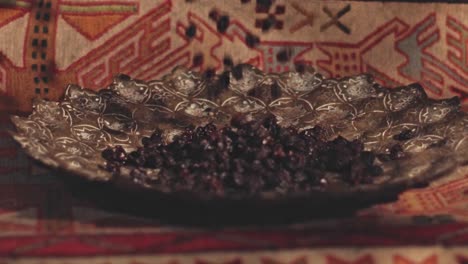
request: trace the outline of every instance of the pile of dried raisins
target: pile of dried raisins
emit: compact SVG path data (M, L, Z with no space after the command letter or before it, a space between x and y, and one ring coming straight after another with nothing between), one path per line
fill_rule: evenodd
M203 192L223 196L232 192L250 194L255 194L264 191L275 191L283 193L309 190L314 187L328 184L329 177L351 185L371 183L374 177L382 174L382 168L376 164L376 154L364 150L363 144L359 140L349 141L341 137L327 142L323 136L323 130L317 127L299 132L293 128L281 128L273 116L268 116L263 119L255 121L248 121L244 118L234 118L229 126L218 128L214 124L198 127L188 127L169 144L164 144L162 135L158 130L150 137L143 138L141 148L127 154L121 146L105 149L102 154L107 161L107 170L119 175L121 166L132 168L132 175L140 180L145 174L139 173L144 168L158 168L160 172L156 182L168 186L174 190L186 190Z

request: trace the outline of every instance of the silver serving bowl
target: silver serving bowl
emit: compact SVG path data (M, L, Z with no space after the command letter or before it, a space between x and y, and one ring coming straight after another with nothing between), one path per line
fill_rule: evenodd
M379 85L368 75L360 75L338 79L325 79L311 67L299 72L288 72L279 74L265 73L249 65L240 65L236 72L230 71L208 79L199 73L180 68L176 68L162 79L147 82L120 75L106 88L96 91L82 88L76 85L69 85L61 102L35 100L33 113L28 117L13 116L12 120L16 127L13 137L31 157L51 167L79 176L86 181L103 183L99 186L111 186L126 190L130 193L142 192L169 197L183 197L190 202L205 202L216 201L221 204L234 201L258 204L290 204L293 199L302 199L309 207L318 208L335 204L367 205L386 197L392 199L404 189L423 185L438 177L442 176L468 161L468 115L462 112L457 98L438 100L429 99L422 88L417 84L389 89ZM149 136L156 129L164 130L164 138L168 142L188 124L202 125L212 122L218 125L228 124L231 116L241 114L254 119L269 113L275 115L281 126L293 126L299 129L311 128L318 125L325 129L330 139L340 135L348 139L361 139L365 144L365 148L380 153L387 153L390 146L399 143L408 154L405 159L380 163L385 172L371 184L349 185L324 176L330 183L304 193L287 193L265 192L249 198L234 195L221 198L202 193L176 192L155 182L159 169L145 169L145 177L134 178L124 167L118 177L103 169L105 162L100 152L108 146L122 145L128 152L140 146L142 137ZM412 135L406 139L395 140L395 136L404 132ZM224 81L226 88L219 87Z

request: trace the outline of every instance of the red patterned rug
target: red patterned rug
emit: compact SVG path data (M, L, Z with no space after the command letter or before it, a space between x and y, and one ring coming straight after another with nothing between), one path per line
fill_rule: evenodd
M13 263L296 263L358 264L383 263L407 264L468 263L468 174L466 168L427 188L405 192L397 202L362 210L356 218L323 220L276 227L184 228L164 225L154 219L145 219L114 213L93 207L71 196L59 181L48 171L33 165L9 138L6 131L9 127L5 113L30 111L32 98L41 97L57 101L69 82L95 89L106 86L115 74L121 72L136 78L147 80L159 78L178 64L201 71L211 67L221 69L225 55L231 56L234 62L248 62L268 72L287 71L300 61L311 65L327 76L337 77L365 72L373 74L378 82L391 87L420 81L429 95L435 98L459 96L468 110L468 4L337 1L317 0L313 1L183 0L130 0L108 1L86 0L10 0L0 2L0 109L2 113L0 125L0 262ZM249 33L259 37L259 44L251 49L245 37ZM222 16L230 18L225 33L219 33L219 21ZM187 37L187 28L194 24L196 31L193 38ZM194 65L193 57L204 58Z

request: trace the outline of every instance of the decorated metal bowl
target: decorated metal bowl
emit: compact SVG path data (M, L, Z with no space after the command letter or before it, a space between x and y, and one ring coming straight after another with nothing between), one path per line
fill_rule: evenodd
M424 185L434 179L445 175L468 161L468 116L462 112L457 98L438 100L429 99L419 84L393 88L379 86L369 75L360 75L338 79L326 79L313 69L307 67L295 71L277 74L263 72L249 65L238 65L235 69L211 76L181 68L176 68L160 80L148 81L135 80L125 75L118 75L108 87L95 91L72 85L67 86L63 101L57 102L35 100L33 113L27 117L12 116L17 131L12 133L15 139L31 157L49 166L79 177L86 182L93 182L125 193L124 197L142 193L155 199L182 200L190 203L201 204L217 203L223 208L234 203L244 208L255 205L261 208L281 204L292 208L294 203L306 206L316 211L324 208L341 210L345 207L357 208L381 201L392 199L405 189ZM164 142L169 143L189 125L200 126L212 123L219 127L229 123L233 116L240 115L254 119L273 114L281 127L294 127L300 131L319 126L324 130L327 138L331 140L339 135L349 140L360 139L366 150L386 154L397 141L407 155L403 158L380 163L384 172L371 182L360 184L348 184L336 181L304 191L286 192L259 192L248 197L235 194L220 196L188 190L175 190L154 180L158 175L159 169L145 169L136 177L124 168L117 174L108 171L102 153L105 148L120 145L128 152L142 146L142 138L150 136L157 129L163 132ZM144 207L151 208L155 204L145 201Z

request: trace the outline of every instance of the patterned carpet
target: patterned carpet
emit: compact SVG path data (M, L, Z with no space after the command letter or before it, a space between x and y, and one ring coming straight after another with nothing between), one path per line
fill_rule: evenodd
M107 211L75 198L51 172L38 166L28 159L9 138L7 113L30 111L33 97L58 100L69 82L93 89L105 87L116 73L122 72L137 78L147 80L160 78L178 64L204 71L209 68L222 69L224 56L229 55L235 63L248 62L268 72L288 71L297 62L310 64L326 76L337 77L367 72L373 74L378 82L390 87L419 81L432 98L460 97L464 107L468 111L468 4L341 1L316 0L312 1L196 0L130 0L108 1L86 0L0 0L0 146L0 263L11 263L284 263L355 264L386 263L405 264L468 263L468 173L465 168L427 188L405 192L396 203L380 205L361 211L354 218L332 219L272 227L186 228L163 224L155 219L146 219ZM252 48L246 39L249 32L258 37L260 42ZM192 24L197 29L192 39L187 36L187 30ZM221 17L230 21L224 33L220 24ZM203 58L194 64L194 57Z

